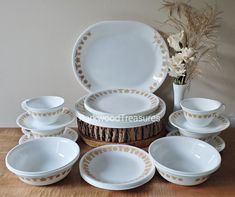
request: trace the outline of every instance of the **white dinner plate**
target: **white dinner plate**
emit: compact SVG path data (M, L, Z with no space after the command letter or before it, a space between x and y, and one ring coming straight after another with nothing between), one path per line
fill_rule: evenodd
M157 96L151 93L139 90L131 89L109 89L111 90L106 90L93 93L86 97L84 103L86 109L92 113L97 115L104 116L114 116L123 115L127 116L136 115L146 115L156 110L159 104L159 100Z
M72 62L75 74L78 80L85 89L91 92L107 89L120 88L133 88L153 92L159 88L167 76L167 63L169 56L167 45L161 35L151 27L143 23L132 21L103 21L88 27L79 37L74 47L72 57Z
M84 180L90 184L96 187L111 190L125 190L134 188L142 185L149 181L153 177L155 172L155 168L152 160L148 153L138 148L132 146L126 145L105 145L91 150L84 155L81 159L79 165L81 175Z
M66 128L64 133L63 134L58 136L59 137L63 137L71 140L76 142L78 138L78 134L75 130L70 128ZM22 135L20 139L19 140L19 144L23 144L23 143L36 139L40 139L38 138L34 138L34 136L32 135Z
M52 123L53 124L45 125L40 123L36 120L29 114L26 112L17 117L16 123L22 128L27 129L25 130L42 131L47 131L54 130L60 128L61 128L64 126L66 126L73 122L76 116L73 110L67 108L63 108L63 110L56 122Z
M86 96L78 100L75 105L76 114L79 119L87 123L98 126L112 128L129 128L142 126L150 124L157 121L160 121L163 116L164 116L166 111L166 107L165 102L161 99L159 97L159 103L158 107L155 111L148 115L144 116L140 115L136 116L124 117L117 117L115 118L111 116L106 118L107 119L102 119L98 116L95 115L91 113L85 108L84 103Z
M169 117L169 120L171 124L177 128L182 130L186 130L191 132L202 133L214 133L222 131L228 128L230 124L230 121L225 117L221 115L214 118L212 122L207 126L198 128L199 127L194 127L190 124L188 122L185 118L182 110L178 110L180 111L173 112Z
M208 142L206 143L208 143L214 147L218 152L220 152L224 150L226 145L225 146L225 141L219 136L215 136L217 137L213 138ZM178 131L172 131L168 133L167 136L180 136L180 132Z

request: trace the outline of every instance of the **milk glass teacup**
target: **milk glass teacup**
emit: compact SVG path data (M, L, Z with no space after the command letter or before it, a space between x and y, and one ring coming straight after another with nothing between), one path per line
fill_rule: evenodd
M189 98L181 101L180 105L181 105L184 115L189 124L196 127L204 127L210 124L216 116L217 116L225 110L225 105L219 101L205 98Z
M22 108L28 113L38 122L42 124L48 125L53 123L57 121L58 118L62 112L64 104L64 100L62 97L54 96L40 96L42 97L37 97L29 99L26 100L21 103Z

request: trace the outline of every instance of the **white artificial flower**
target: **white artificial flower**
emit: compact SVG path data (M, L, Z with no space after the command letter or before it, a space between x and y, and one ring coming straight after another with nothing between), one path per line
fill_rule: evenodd
M177 55L171 57L169 63L170 63L169 68L169 75L176 78L183 76L185 76L186 69L185 67L185 63L182 61L184 61L182 57L182 55L183 54L180 53L176 54Z
M176 34L173 34L168 37L167 40L170 46L171 47L176 51L181 51L181 48L185 46L186 42L186 37L184 31L182 31Z
M189 48L185 47L184 49L183 47L181 52L183 60L187 63L190 61L194 61L195 57L194 57L196 52L193 48Z

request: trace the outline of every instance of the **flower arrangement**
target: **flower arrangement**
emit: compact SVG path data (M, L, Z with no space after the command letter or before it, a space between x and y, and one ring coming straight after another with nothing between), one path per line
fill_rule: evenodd
M177 33L165 34L165 37L167 37L167 41L170 48L170 53L171 57L169 61L169 75L174 78L174 83L179 85L190 84L191 80L197 75L201 75L201 71L199 65L205 63L212 66L220 66L217 60L216 49L217 30L219 26L219 21L221 12L219 12L213 7L206 5L206 8L202 10L198 10L187 3L174 1L169 1L165 0L162 7L169 11L169 16L168 20L163 23L168 25L168 27L173 27Z

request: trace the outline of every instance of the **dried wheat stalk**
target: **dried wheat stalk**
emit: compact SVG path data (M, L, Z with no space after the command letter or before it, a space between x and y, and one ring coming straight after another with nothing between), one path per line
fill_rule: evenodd
M220 27L221 12L214 7L206 4L205 8L203 10L199 10L191 6L189 1L185 3L185 2L176 1L164 0L162 9L168 10L169 16L165 23L169 27L173 28L175 31L179 32L183 30L186 36L186 47L192 48L196 50L196 54L194 63L187 65L186 74L184 78L184 83L190 83L193 78L201 74L201 71L198 64L207 64L211 67L216 68L220 68L219 61L218 63L216 49L217 51L217 36L219 25ZM171 53L175 51L170 50Z

